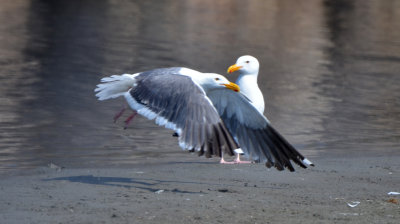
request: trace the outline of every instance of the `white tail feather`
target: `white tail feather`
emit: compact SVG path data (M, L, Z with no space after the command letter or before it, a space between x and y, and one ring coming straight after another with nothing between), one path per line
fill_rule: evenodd
M133 86L135 82L135 81L134 77L138 74L125 74L121 75L114 75L107 77L102 78L101 81L102 83L98 84L96 89L93 91L97 92L96 96L98 97L98 100L105 100L118 97L123 96L125 92L129 91Z

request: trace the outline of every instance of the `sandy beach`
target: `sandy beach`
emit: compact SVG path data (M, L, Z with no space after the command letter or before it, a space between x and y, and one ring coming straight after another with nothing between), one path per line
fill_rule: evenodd
M400 160L398 156L392 157L312 158L317 166L306 170L298 168L293 174L287 171L282 172L266 168L260 164L220 165L217 159L207 159L183 153L181 158L158 158L125 167L101 167L79 168L59 167L54 164L47 167L15 172L11 171L2 174L0 202L0 220L4 223L397 223L400 218L400 195L388 195L388 192L400 192Z

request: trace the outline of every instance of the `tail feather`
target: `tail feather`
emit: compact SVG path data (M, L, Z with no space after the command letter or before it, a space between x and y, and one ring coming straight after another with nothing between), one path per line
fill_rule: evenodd
M121 96L131 88L132 88L135 82L135 78L136 74L133 75L129 74L124 74L122 75L114 75L107 77L105 77L101 79L101 83L97 85L97 88L93 91L97 92L96 95L98 98L98 100L105 100L118 97Z

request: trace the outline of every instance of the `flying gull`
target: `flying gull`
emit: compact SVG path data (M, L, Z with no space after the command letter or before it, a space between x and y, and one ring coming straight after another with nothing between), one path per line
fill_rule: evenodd
M294 171L291 161L304 168L313 164L293 147L270 125L268 120L250 102L248 98L240 92L239 86L230 82L223 76L212 73L203 73L187 68L175 67L173 68L163 68L132 74L115 75L103 78L95 90L98 100L104 100L124 96L130 107L139 114L151 120L155 119L156 124L174 130L178 135L179 146L185 150L194 150L207 157L217 156L221 157L223 153L233 156L235 150L241 147L245 155L256 162L264 162L268 168L273 166L280 170L287 169Z

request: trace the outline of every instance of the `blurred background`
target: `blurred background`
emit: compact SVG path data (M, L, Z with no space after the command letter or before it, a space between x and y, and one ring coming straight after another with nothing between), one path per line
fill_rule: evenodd
M157 126L142 117L136 117L127 130L123 129L123 118L114 125L112 117L124 104L123 99L101 102L97 101L93 91L101 77L114 74L133 73L159 67L182 66L205 72L221 73L234 82L238 75L226 75L226 69L241 55L248 54L257 57L261 63L259 83L266 101L265 114L276 128L305 155L312 158L335 156L376 156L400 153L400 0L309 0L305 1L285 0L182 0L148 1L89 0L73 1L17 0L1 0L0 8L0 170L33 168L53 163L68 167L88 167L92 166L117 167L148 160L161 162L182 160L188 153L181 151L171 131ZM196 160L206 160L192 155Z

